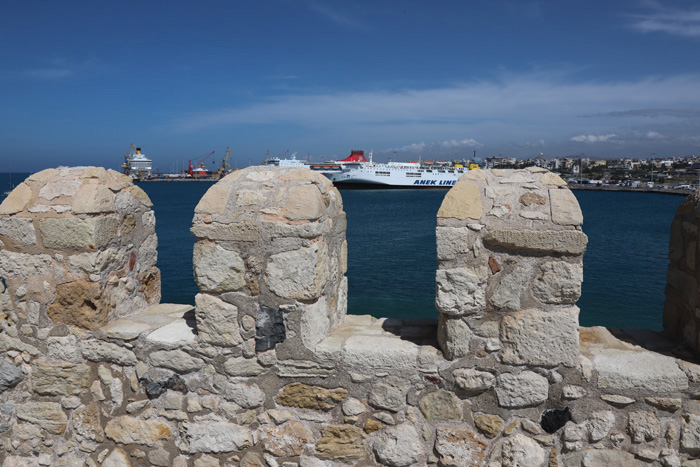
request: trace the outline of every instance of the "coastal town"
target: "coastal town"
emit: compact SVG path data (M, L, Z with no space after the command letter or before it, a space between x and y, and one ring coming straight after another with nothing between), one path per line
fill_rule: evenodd
M645 158L625 158L595 159L584 155L548 158L541 155L535 158L521 159L510 157L497 156L486 158L483 163L483 167L488 169L499 168L522 168L532 166L542 167L559 174L572 185L612 186L634 188L648 188L693 190L698 187L700 176L700 156L670 157L658 157L654 154Z

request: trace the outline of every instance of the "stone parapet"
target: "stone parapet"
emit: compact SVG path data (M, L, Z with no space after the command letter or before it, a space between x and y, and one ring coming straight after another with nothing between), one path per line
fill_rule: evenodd
M578 309L575 304L581 294L582 260L588 239L581 229L583 218L577 200L561 179L544 169L529 168L522 170L473 170L464 175L447 194L438 212L437 231L438 269L436 275L436 305L440 313L438 335L440 346L448 359L468 358L472 364L487 364L532 365L551 368L563 365L571 368L578 360Z
M45 339L51 325L68 324L95 330L123 316L140 311L160 301L160 272L155 266L157 257L157 238L155 234L155 218L148 196L127 177L112 170L94 167L59 168L34 173L10 193L0 206L0 280L4 285L2 296L3 313L7 315L10 335L18 332L40 340Z
M18 285L37 274L56 274L55 262L86 253L66 239L50 253L34 217L8 214L2 226L3 255L32 247L21 267L4 261L0 342L0 466L12 466L310 466L561 466L696 466L700 464L700 366L672 355L678 344L653 331L578 328L576 303L580 278L561 283L560 276L575 276L582 241L574 207L551 223L514 229L512 221L495 215L494 225L468 216L487 216L503 203L464 205L479 189L458 184L447 198L438 221L438 250L445 294L441 319L404 320L345 315L345 223L339 194L323 179L308 171L254 168L236 174L213 186L198 205L192 229L197 238L194 266L200 288L195 307L162 303L140 308L91 330L68 321L33 327L23 313L29 311L43 317L41 307L22 305L22 297L40 293L29 287L17 295ZM535 202L534 213L561 208L560 178L538 171L474 173L469 177L501 180L517 201ZM28 205L15 195L1 209L21 211ZM107 269L120 268L117 254L104 264ZM519 248L519 235L540 240ZM59 182L45 193L69 190ZM60 173L73 186L72 168ZM486 286L479 283L482 265L487 271ZM119 217L118 233L131 223ZM150 235L134 241L134 248L146 243ZM483 265L474 263L469 255L487 260ZM81 212L74 217L81 221L93 218Z
M250 167L229 175L210 188L196 207L191 231L197 238L194 249L194 275L201 292L196 297L196 314L199 339L213 345L236 348L243 358L255 361L256 355L264 353L266 360L277 354L303 359L341 322L346 313L347 297L345 219L340 195L326 177L305 169L266 167Z

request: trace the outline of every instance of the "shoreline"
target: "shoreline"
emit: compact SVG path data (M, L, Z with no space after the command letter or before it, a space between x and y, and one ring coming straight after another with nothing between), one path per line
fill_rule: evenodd
M668 188L662 188L654 187L656 188L642 187L638 188L634 187L614 186L589 186L572 184L567 187L572 190L597 191L629 192L647 193L651 193L688 196L696 191L685 189L680 190Z

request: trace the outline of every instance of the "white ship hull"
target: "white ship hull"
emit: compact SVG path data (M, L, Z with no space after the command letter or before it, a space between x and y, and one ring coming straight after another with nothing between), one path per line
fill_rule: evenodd
M346 188L449 188L454 185L459 178L470 169L460 167L427 167L417 163L391 163L385 164L366 163L362 164L349 164L339 173L325 174L336 186Z

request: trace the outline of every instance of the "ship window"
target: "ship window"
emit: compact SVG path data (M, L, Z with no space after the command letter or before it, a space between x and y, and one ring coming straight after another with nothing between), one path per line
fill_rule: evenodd
M390 172L380 171L375 171L375 175L380 176L390 176Z
M420 178L422 176L421 173L417 173L407 172L406 175L408 177L413 177Z

